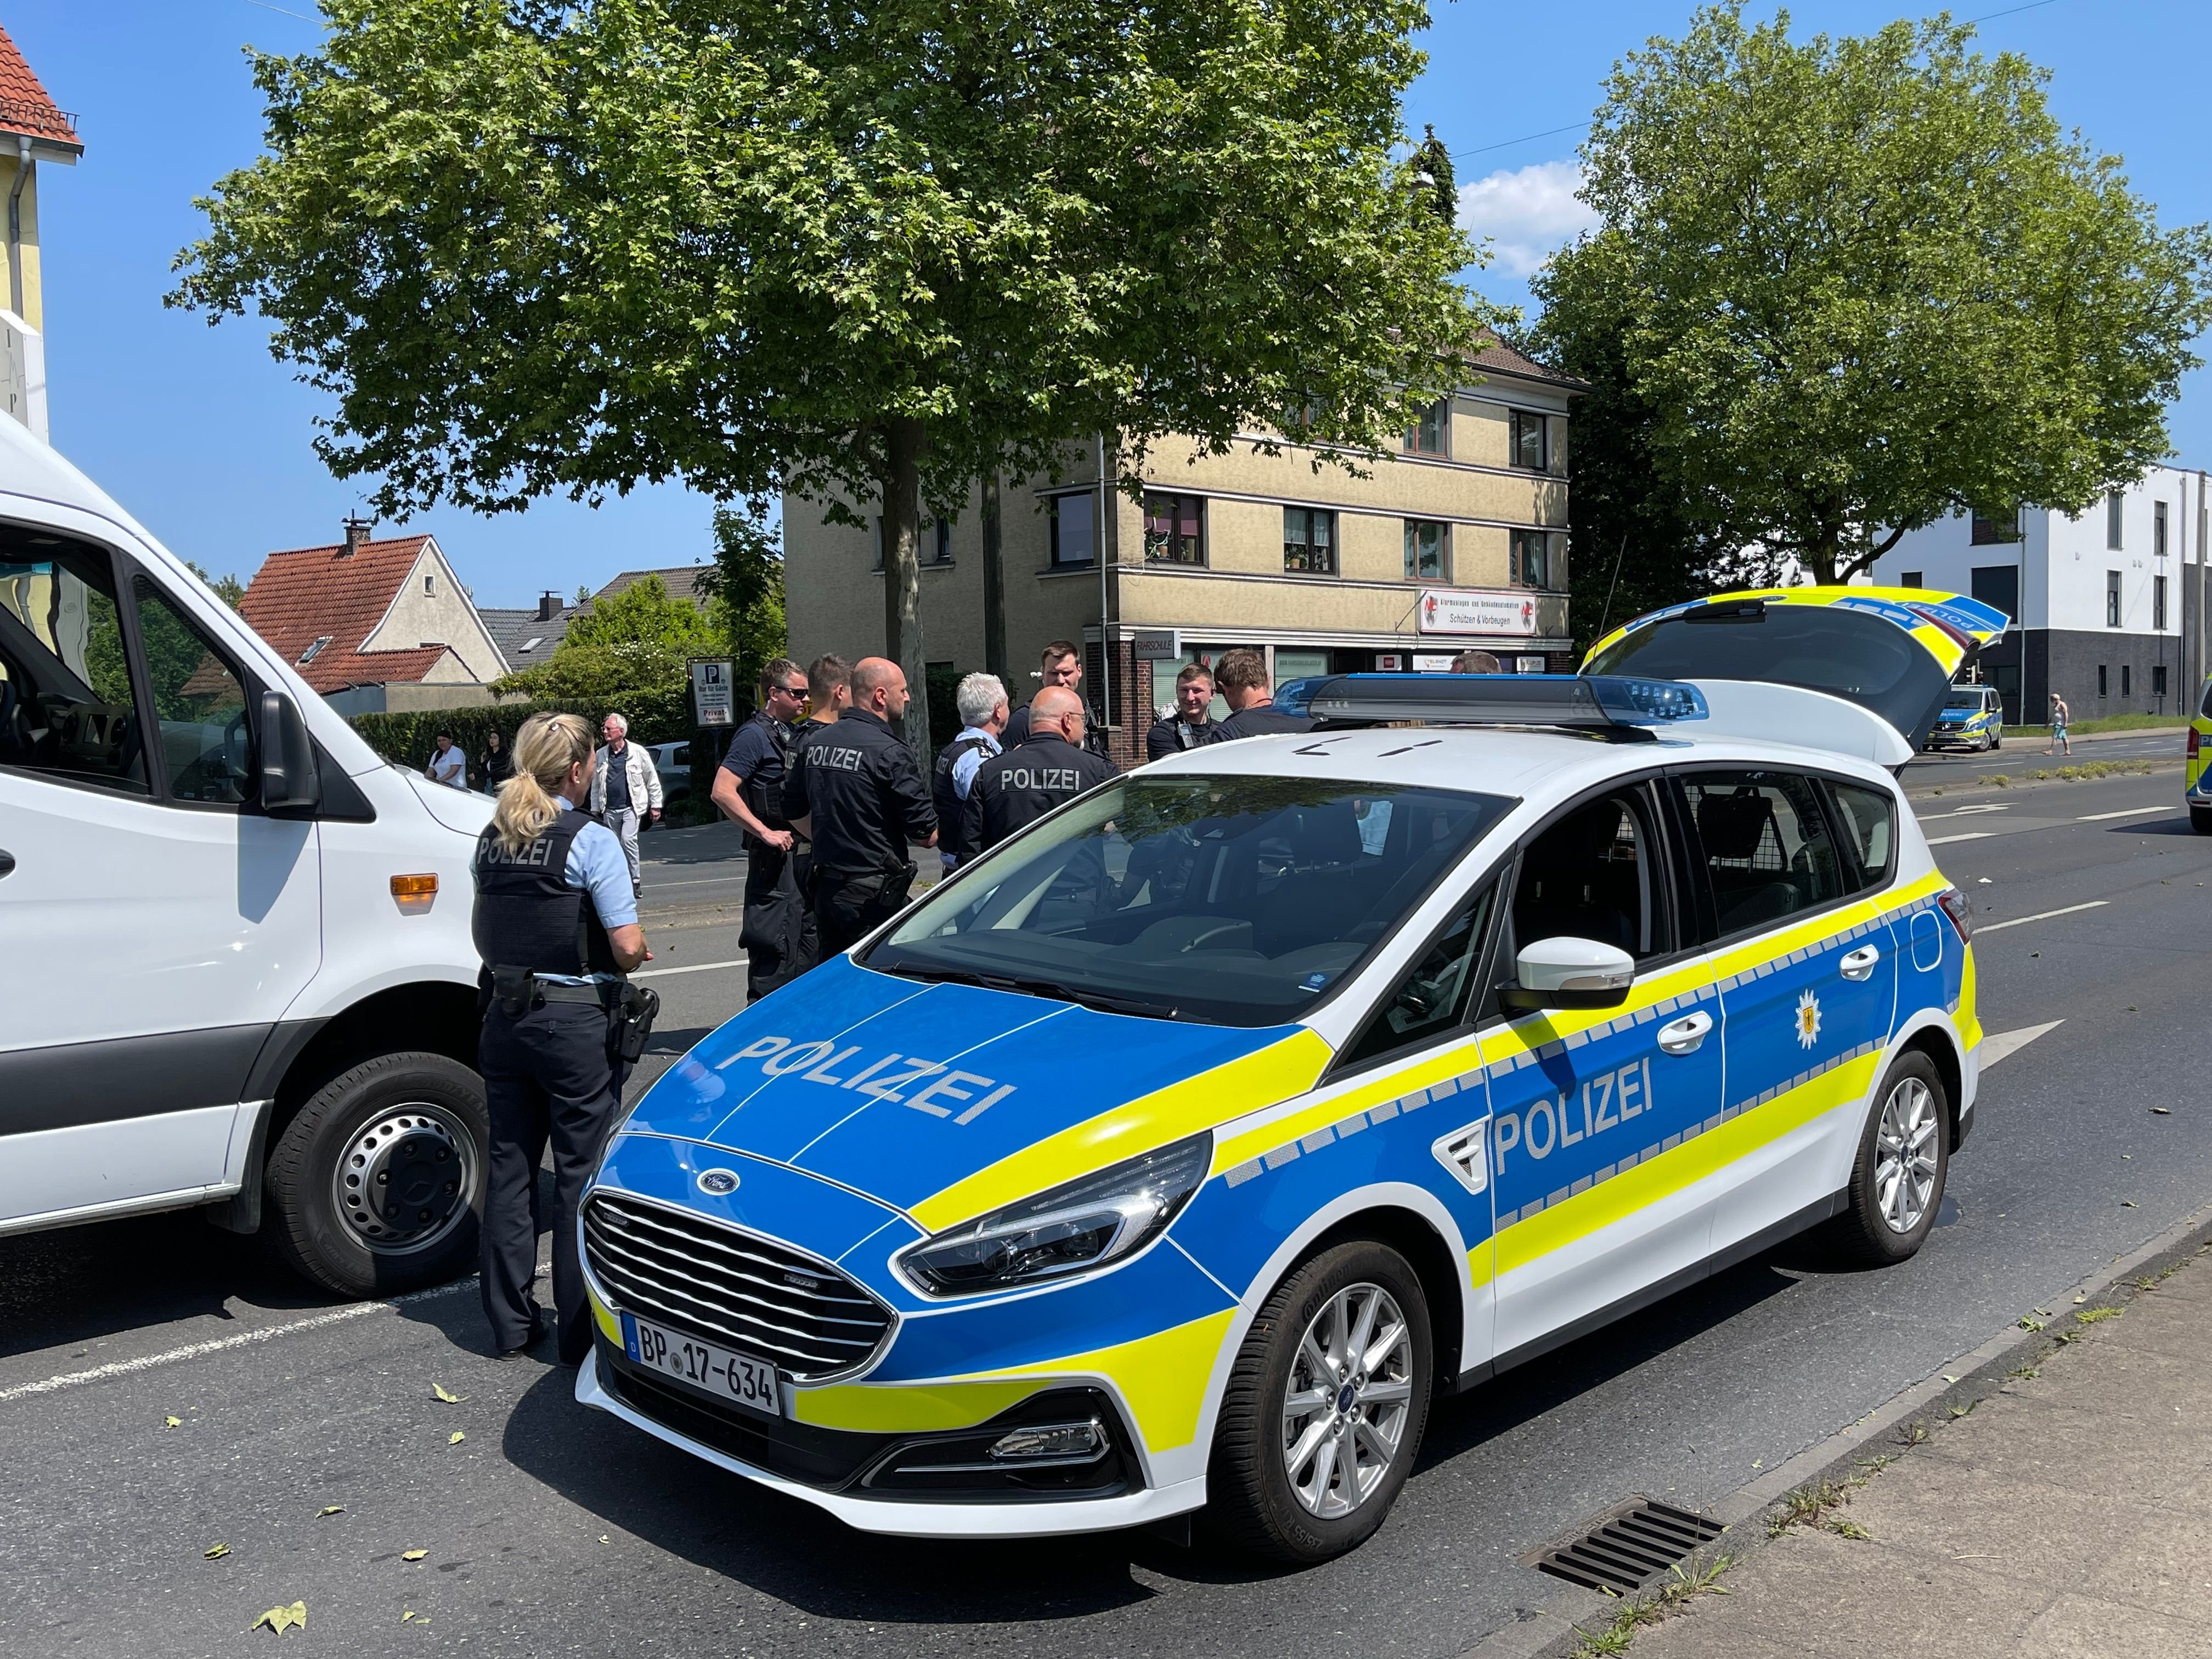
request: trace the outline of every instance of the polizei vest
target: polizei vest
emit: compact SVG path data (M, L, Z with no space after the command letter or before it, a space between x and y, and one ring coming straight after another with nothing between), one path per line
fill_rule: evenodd
M515 968L550 975L620 974L620 969L588 890L568 886L564 872L574 838L593 819L580 811L565 811L535 838L512 854L498 841L495 827L488 827L478 839L473 864L476 890L471 923L475 945L486 968Z

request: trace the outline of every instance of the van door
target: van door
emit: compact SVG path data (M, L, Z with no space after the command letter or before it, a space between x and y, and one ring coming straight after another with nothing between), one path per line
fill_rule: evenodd
M1810 775L1785 768L1727 767L1679 775L1717 921L1715 965L1722 1007L1729 1108L1735 1139L1715 1216L1715 1253L1778 1237L1818 1219L1845 1180L1863 1120L1860 1110L1887 1043L1897 994L1897 944L1877 902L1853 896L1865 878L1858 860L1831 830L1821 785ZM1869 856L1893 857L1894 826L1884 836L1869 826Z
M1494 976L1501 986L1513 982L1515 951L1536 939L1567 934L1626 949L1639 967L1629 999L1618 1009L1509 1015L1492 1004L1480 1031L1491 1096L1495 1182L1497 1346L1502 1358L1525 1358L1668 1285L1699 1275L1709 1248L1711 1197L1697 1141L1721 1121L1723 1063L1711 965L1689 945L1694 930L1678 901L1674 852L1655 791L1637 783L1577 804L1538 832L1522 850Z
M95 544L40 528L0 525L0 960L9 964L0 1024L0 1228L80 1211L186 1201L238 1182L251 1126L239 1104L261 1042L320 961L319 882L314 823L270 817L258 808L253 681L180 600L131 561Z

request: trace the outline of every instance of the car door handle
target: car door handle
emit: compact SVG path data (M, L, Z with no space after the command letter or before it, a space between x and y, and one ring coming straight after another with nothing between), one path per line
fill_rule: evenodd
M1709 1013L1700 1011L1670 1023L1661 1029L1657 1036L1658 1047L1667 1054L1679 1055L1694 1053L1713 1028L1714 1021Z
M1881 958L1881 953L1877 946L1866 945L1848 953L1841 959L1840 970L1845 979L1862 981L1870 976Z

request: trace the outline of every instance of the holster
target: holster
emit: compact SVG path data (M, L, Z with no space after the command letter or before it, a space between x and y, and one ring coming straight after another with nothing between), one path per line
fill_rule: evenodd
M623 982L614 1008L611 1032L611 1048L622 1062L634 1063L642 1055L660 1008L660 999L655 990Z
M533 999L533 977L530 969L521 968L495 966L489 969L492 979L492 995L501 1011L511 1018L519 1018L532 1008Z

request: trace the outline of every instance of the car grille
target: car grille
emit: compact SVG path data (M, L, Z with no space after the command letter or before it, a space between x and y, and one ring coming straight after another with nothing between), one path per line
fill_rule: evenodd
M891 1314L861 1286L837 1270L788 1248L690 1213L604 1190L592 1193L584 1212L584 1245L587 1265L600 1285L622 1308L769 1358L797 1381L813 1380L859 1369L876 1354L890 1332Z

